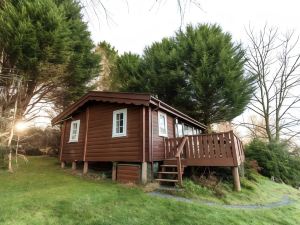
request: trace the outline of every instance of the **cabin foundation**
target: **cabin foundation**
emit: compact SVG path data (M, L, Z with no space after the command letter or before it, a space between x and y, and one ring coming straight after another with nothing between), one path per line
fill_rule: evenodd
M117 163L115 162L113 162L112 171L112 181L116 181L117 179Z
M232 167L232 174L234 182L234 190L239 192L240 191L241 191L240 179L237 165L236 167Z
M72 170L76 170L76 161L73 161L72 164Z
M61 163L61 168L64 169L65 167L65 162L63 160Z
M142 184L146 184L147 182L147 174L148 176L147 169L147 165L148 167L147 162L143 162L142 164L141 179Z
M88 162L86 161L85 160L83 170L83 174L87 174L88 172Z

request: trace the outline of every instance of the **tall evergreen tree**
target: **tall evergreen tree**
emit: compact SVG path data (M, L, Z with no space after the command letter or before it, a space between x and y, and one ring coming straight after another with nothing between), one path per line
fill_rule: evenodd
M207 125L217 122L231 120L242 113L250 100L253 90L253 77L246 76L244 70L245 56L241 45L234 43L230 34L224 33L220 27L216 25L205 25L194 26L187 26L186 31L178 31L174 37L169 38L165 38L160 42L155 43L145 49L143 56L138 65L134 67L134 72L128 73L132 75L124 78L123 74L124 70L119 70L120 80L123 85L122 89L129 91L148 91L156 95L161 99L178 108Z
M19 115L22 116L26 110L31 110L33 105L43 99L51 100L57 104L65 105L79 96L86 90L86 84L96 73L98 66L98 57L92 52L93 46L86 24L82 21L81 9L77 2L73 0L34 0L28 1L14 0L12 1L5 1L0 8L0 35L1 69L6 68L8 72L17 69L22 79L22 88L19 94L22 98L20 100ZM2 112L9 109L14 101L11 101L5 106L3 106ZM13 100L16 95L10 98Z

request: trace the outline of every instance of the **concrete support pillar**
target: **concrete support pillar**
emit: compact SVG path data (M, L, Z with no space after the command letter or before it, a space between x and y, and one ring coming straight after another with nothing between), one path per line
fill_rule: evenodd
M115 162L113 162L112 171L112 181L116 181L117 177L117 163Z
M146 184L147 182L147 162L143 162L142 165L142 172L141 176L142 180L142 184Z
M61 161L61 168L64 169L65 167L65 162L63 161Z
M239 174L238 167L232 167L232 172L234 183L234 190L239 192L240 191L241 191L240 179Z
M88 172L88 162L86 161L85 160L83 170L83 174L87 174Z
M76 170L76 162L74 160L72 163L72 170Z

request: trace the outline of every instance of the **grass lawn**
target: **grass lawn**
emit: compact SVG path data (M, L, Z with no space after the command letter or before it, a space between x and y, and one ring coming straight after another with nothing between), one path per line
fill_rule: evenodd
M22 164L15 173L11 174L3 170L0 173L0 224L73 224L148 224L207 224L211 225L216 224L269 224L300 224L300 201L298 200L291 205L272 209L226 209L221 206L210 206L181 202L170 199L162 199L145 194L141 187L129 187L107 181L97 181L72 175L65 171L60 169L56 159L45 157L32 157L28 165ZM299 192L285 185L277 184L264 179L253 192L248 190L237 193L227 194L227 202L242 203L254 202L260 199L280 199L282 194L287 194L294 199L299 199Z

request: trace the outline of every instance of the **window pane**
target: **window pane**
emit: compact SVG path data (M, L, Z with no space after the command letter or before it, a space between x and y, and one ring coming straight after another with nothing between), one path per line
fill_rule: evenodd
M178 137L182 137L183 135L183 128L182 124L177 124L178 136Z
M165 115L160 114L159 121L159 126L160 132L161 134L165 134L167 133L166 128L166 119Z
M184 125L184 135L188 135L188 126L186 125Z
M193 135L193 131L192 127L188 127L188 133L189 135Z
M117 113L116 115L116 119L115 123L116 129L115 133L118 134L120 134L124 133L124 113Z

